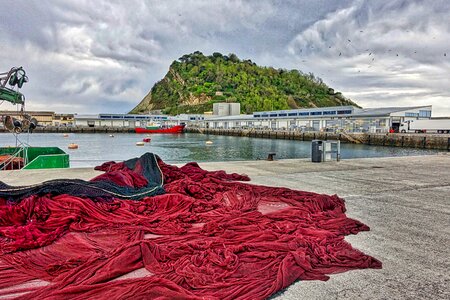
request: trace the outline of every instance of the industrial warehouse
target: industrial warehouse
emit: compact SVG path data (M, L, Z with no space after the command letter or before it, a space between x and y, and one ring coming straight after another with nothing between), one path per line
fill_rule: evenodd
M354 132L367 132L380 133L398 130L401 124L411 120L430 119L432 115L432 106L397 107L369 108L364 109L352 106L345 106L299 109L257 112L246 115L239 114L240 108L238 103L215 103L212 114L201 115L197 114L181 114L176 116L160 115L107 114L89 115L74 115L75 126L101 127L126 127L130 128L143 127L150 123L158 123L166 125L173 125L184 123L189 127L196 128L235 129L256 129L335 132L339 131Z

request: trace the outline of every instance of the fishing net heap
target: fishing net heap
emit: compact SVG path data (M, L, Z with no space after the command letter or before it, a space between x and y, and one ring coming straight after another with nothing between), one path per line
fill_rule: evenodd
M327 280L329 274L364 268L381 268L381 262L357 250L344 240L345 235L370 230L366 225L346 217L344 201L339 197L281 188L253 185L243 182L249 180L248 176L205 171L194 162L178 167L166 164L153 154L148 153L139 158L120 163L108 162L97 168L106 172L90 181L61 180L19 189L2 184L0 190L0 295L22 299L264 299L298 280Z

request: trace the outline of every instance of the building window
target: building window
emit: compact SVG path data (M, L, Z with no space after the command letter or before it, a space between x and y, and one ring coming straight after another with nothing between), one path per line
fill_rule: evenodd
M427 110L419 110L419 117L431 117L431 111Z
M296 116L299 114L295 113L288 113L288 116Z
M263 117L268 117L268 114L262 114L264 115L260 115Z
M275 114L270 114L270 117L277 117L277 116L276 112Z
M299 112L298 115L301 116L309 116L309 112Z
M337 111L337 114L350 114L353 112L350 110L340 110L342 111Z
M288 115L285 113L281 113L277 115L280 117L285 117Z
M416 117L420 115L417 113L406 112L405 115L407 117Z
M335 115L336 113L336 111L325 111L324 110L323 115Z
M312 126L314 131L319 131L320 129L320 122L319 120L316 120L312 121Z
M322 112L311 112L311 115L322 115Z

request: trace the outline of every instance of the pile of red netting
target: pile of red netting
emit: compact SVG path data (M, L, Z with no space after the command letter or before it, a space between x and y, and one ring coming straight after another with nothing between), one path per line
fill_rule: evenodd
M205 171L194 162L179 168L157 159L159 172L163 177L162 186L165 192L135 200L106 197L77 196L41 188L32 195L28 193L19 199L0 198L0 296L12 296L24 299L264 299L298 280L328 280L328 274L363 268L381 268L381 262L353 248L344 239L345 235L370 230L366 225L346 217L344 201L338 197L295 190L254 185L242 182L250 180L247 176ZM90 181L113 182L119 186L138 189L148 185L148 180L156 178L142 172L143 165L135 162L132 169L125 163L109 162L98 168L107 172Z

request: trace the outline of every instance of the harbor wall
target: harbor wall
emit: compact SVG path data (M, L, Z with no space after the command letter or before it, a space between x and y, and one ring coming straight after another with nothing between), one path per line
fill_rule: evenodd
M316 140L340 140L341 142L358 143L369 145L416 148L445 150L450 151L450 134L431 134L387 133L343 133L321 132L304 132L281 130L263 130L241 129L217 129L195 128L186 128L187 132L191 132L207 134L263 138L307 141Z

